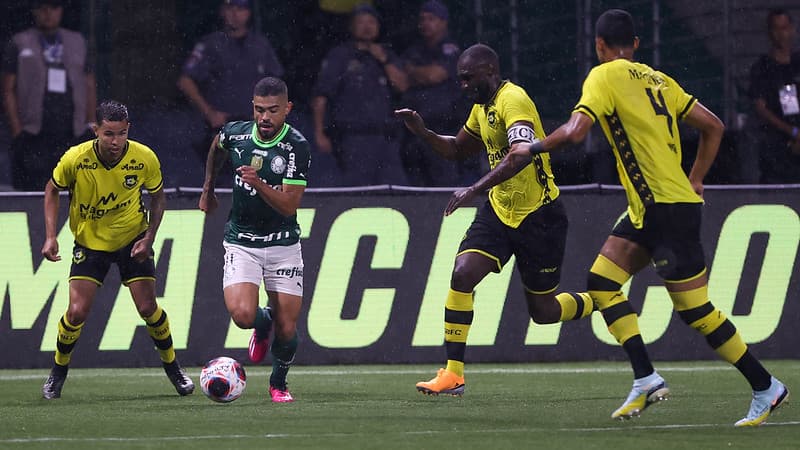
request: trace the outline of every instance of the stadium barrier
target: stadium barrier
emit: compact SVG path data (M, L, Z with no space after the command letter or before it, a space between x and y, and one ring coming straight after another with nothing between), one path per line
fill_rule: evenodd
M305 264L290 275L304 274L305 298L299 326L301 344L297 364L396 363L443 362L443 305L456 248L479 205L461 209L447 219L441 214L453 189L420 189L383 186L352 189L309 189L299 213ZM756 354L763 358L799 358L796 323L800 322L800 297L798 287L798 246L800 242L800 187L776 188L737 186L706 189L703 234L707 262L710 268L710 296L718 308L731 317ZM220 210L209 217L197 209L199 190L178 188L169 192L168 209L155 244L158 299L169 315L176 347L184 364L200 364L219 354L245 359L249 332L234 327L226 313L221 293L222 232L230 199L229 191L220 193ZM44 233L41 193L3 195L0 199L1 271L3 294L0 312L0 368L49 368L56 339L56 323L68 304L68 274L73 237L65 223L58 237L63 260L58 263L44 262L40 254ZM469 336L468 361L483 362L621 360L625 357L607 331L600 314L581 321L542 326L533 324L527 313L518 275L510 262L500 274L492 274L476 288L475 319ZM113 268L97 298L73 357L73 367L158 366L158 357L126 289L120 288L118 272ZM560 289L572 291L584 290L587 270L616 220L625 209L624 193L617 187L592 185L565 188L562 195L571 221ZM646 269L625 287L639 315L642 334L655 360L716 359L702 340L672 313L669 297L652 269ZM61 222L66 221L66 206L61 207Z

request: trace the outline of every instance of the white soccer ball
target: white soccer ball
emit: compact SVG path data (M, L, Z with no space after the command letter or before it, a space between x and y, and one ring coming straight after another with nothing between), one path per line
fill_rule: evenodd
M244 368L239 362L232 358L222 356L211 360L203 367L200 377L200 383L203 393L210 399L216 402L226 403L234 401L241 396L244 391L246 384L246 374Z

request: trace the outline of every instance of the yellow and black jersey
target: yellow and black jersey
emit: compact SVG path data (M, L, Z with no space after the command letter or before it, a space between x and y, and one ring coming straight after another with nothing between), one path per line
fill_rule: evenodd
M497 166L507 154L510 148L506 129L516 122L524 121L532 124L536 139L542 140L545 135L538 112L532 100L522 88L508 81L503 81L492 99L485 104L474 104L464 127L466 132L484 143L487 153L490 168ZM513 177L493 187L489 194L489 201L498 217L503 223L516 229L526 216L540 207L555 200L559 194L550 165L549 154L534 155L533 162Z
M594 121L598 121L613 149L616 159L618 173L628 199L628 211L634 226L641 228L646 207L655 203L701 203L702 199L695 193L681 166L681 145L677 121L686 117L698 100L685 92L680 85L668 76L645 65L624 59L618 59L595 67L584 81L581 99L573 111L584 113Z
M62 157L53 171L52 181L57 188L70 190L70 208L69 215L70 227L77 243L93 250L114 251L124 247L148 227L147 217L141 195L142 187L153 193L161 189L163 184L159 160L151 148L129 139L122 157L114 166L107 166L98 158L96 141L88 141L70 148Z

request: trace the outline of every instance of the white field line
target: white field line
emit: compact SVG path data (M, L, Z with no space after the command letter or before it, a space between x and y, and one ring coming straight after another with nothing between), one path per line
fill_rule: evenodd
M360 433L348 433L290 433L268 434L233 434L178 436L136 437L89 437L85 438L53 437L19 438L0 439L0 444L63 443L77 442L88 443L143 442L197 441L245 439L338 439L352 439L361 435ZM423 435L444 435L485 434L532 433L554 432L587 433L627 432L633 429L637 430L712 429L732 429L732 423L723 424L685 424L651 425L579 428L509 428L449 430L422 430L391 432L381 432L382 435L406 436ZM795 426L800 425L800 421L789 421L787 422L772 422L762 425L766 427Z
M504 367L494 368L486 367L474 367L468 369L469 374L572 374L595 373L628 373L632 370L626 366L614 367L587 368L583 367L568 368L560 367ZM420 369L394 368L390 366L383 368L361 368L357 367L349 368L343 366L332 369L322 369L310 367L296 367L291 370L292 377L299 376L332 376L363 375L413 375L428 374L426 370ZM69 378L86 378L107 377L109 370L116 376L147 377L164 377L163 372L159 369L154 368L143 372L138 369L130 369L119 368L115 369L77 369L70 372ZM731 367L722 365L692 367L663 365L656 368L661 372L699 372L728 371L735 370ZM46 376L46 371L39 374L5 374L0 370L0 381L39 379ZM267 368L246 368L248 375L262 376L270 373ZM189 367L188 372L193 375L199 374L199 369Z

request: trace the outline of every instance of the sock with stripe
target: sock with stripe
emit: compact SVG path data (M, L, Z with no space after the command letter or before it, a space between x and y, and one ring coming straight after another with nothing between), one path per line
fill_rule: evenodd
M708 300L708 293L707 284L695 289L679 292L670 292L674 307L683 321L703 335L708 343L722 359L735 366L749 382L753 390L759 391L769 388L771 381L771 375L751 353L732 322Z
M68 366L71 358L71 353L81 333L84 323L76 324L72 324L68 321L66 312L58 322L58 330L56 351L54 359L57 366Z
M176 358L169 322L166 312L158 305L156 310L152 315L143 318L146 323L148 332L152 339L159 353L160 358L163 362L168 364L174 362Z
M653 374L654 370L646 348L640 334L637 315L621 290L621 286L630 278L630 274L610 260L602 255L598 255L590 271L587 284L589 293L597 309L601 312L610 332L628 355L636 380Z
M445 321L444 325L445 337L445 346L448 359L446 369L461 377L464 375L464 358L468 334L473 320L473 292L467 293L461 292L450 289L445 304Z
M578 320L582 318L587 317L594 311L594 304L591 297L588 292L564 292L556 295L556 301L561 305L561 315L559 321Z

